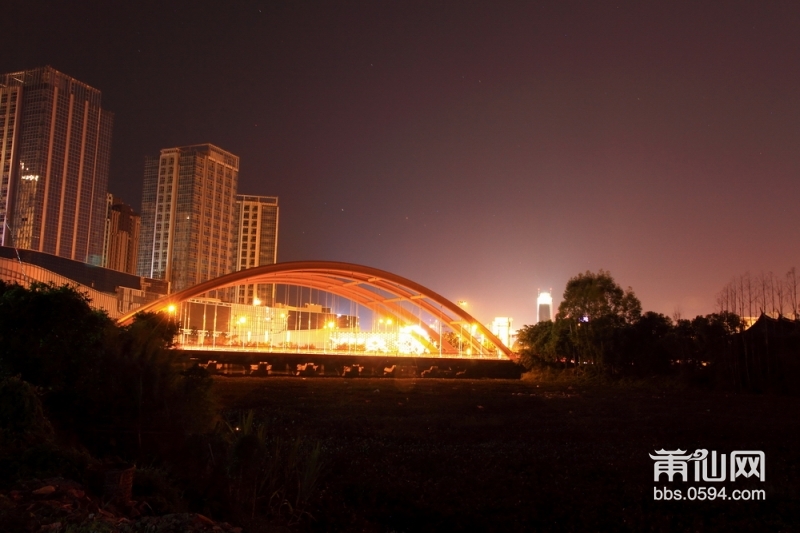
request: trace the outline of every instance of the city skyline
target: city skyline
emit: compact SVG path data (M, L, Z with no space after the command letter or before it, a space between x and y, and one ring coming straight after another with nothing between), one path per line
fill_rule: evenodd
M516 326L536 322L536 287L553 287L553 312L568 278L586 270L608 269L622 287L631 286L646 309L687 317L714 312L716 295L729 280L748 271L782 274L799 262L792 246L800 235L791 222L797 203L800 77L797 70L800 10L795 4L745 5L674 3L666 5L564 3L468 5L457 3L237 5L221 10L194 9L182 2L107 8L101 3L61 6L12 0L8 54L0 61L0 73L50 65L103 91L104 106L116 113L109 191L135 205L139 197L144 156L165 147L212 142L242 157L240 190L282 198L280 261L326 259L366 264L413 279L455 301L464 300L485 324L496 316L512 316Z

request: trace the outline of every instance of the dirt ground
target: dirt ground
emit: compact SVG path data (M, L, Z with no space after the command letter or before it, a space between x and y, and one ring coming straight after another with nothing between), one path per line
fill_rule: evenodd
M719 394L690 390L549 384L513 380L270 378L215 378L215 389L226 413L251 408L270 431L322 441L326 463L311 510L315 520L304 527L317 531L733 531L737 530L790 531L800 528L800 397ZM693 451L700 448L727 454L739 450L763 450L766 458L766 481L750 478L720 483L653 480L655 462L648 456L659 449ZM726 487L729 498L733 489L764 489L765 501L654 501L654 488L686 489L703 486Z

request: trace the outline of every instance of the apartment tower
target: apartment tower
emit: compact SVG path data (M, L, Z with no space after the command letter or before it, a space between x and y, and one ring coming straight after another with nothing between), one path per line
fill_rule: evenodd
M100 266L102 260L106 207L106 199L113 114L101 108L101 92L46 65L39 68L0 75L0 244L43 252Z
M138 275L170 281L172 293L233 271L232 259L239 161L238 157L211 144L162 149L159 157L146 158L141 216L142 226L138 258Z
M238 232L235 243L235 250L234 263L237 271L255 267L277 263L278 222L278 197L269 196L236 195L236 224ZM274 305L274 285L266 284L251 284L236 286L235 303Z
M102 267L136 275L141 218L131 207L109 193L107 197L107 213L103 251Z

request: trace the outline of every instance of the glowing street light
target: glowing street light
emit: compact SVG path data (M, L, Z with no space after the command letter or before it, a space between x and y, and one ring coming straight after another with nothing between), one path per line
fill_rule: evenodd
M166 308L166 310L169 314L172 321L176 321L176 317L175 317L177 309L176 305L174 304L169 304ZM182 337L180 340L181 344L185 344L185 332L181 329L182 330L178 330L183 332Z
M332 335L332 333L334 329L334 325L335 325L333 321L330 321L323 325L323 329L329 329ZM324 335L324 349L327 353L327 345L328 343L329 337L328 335Z
M239 335L241 340L242 346L243 348L244 346L244 338L242 334L243 333L242 329L244 325L246 322L246 317L244 316L240 316L238 320L239 325L238 330L239 328Z

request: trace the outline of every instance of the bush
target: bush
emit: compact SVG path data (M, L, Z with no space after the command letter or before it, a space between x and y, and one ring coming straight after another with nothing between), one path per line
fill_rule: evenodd
M255 429L252 419L253 411L249 411L246 415L242 415L244 424L234 439L229 458L233 484L249 479L240 466L254 466L254 471L259 482L259 492L257 497L262 499L261 513L276 516L286 516L291 521L300 521L306 513L305 509L315 489L323 468L322 448L320 442L311 442L299 437L283 438L268 435L263 425ZM250 454L255 450L267 452L264 454ZM237 474L236 466L240 467Z
M26 442L49 438L52 432L52 427L44 415L41 402L34 388L29 384L16 377L0 379L0 445L7 444L12 444L19 441Z
M34 387L17 377L0 380L0 479L6 488L18 480L33 478L47 478L59 476L83 481L87 467L93 459L85 452L57 445L54 441L53 429L43 410L41 402Z
M192 369L182 374L178 362L179 352L170 349L178 326L163 314L139 314L131 325L120 328L103 313L91 309L88 298L70 287L34 284L29 289L0 282L0 376L16 375L43 390L44 410L59 430L73 436L96 453L124 456L130 459L145 452L147 447L156 454L169 447L179 447L186 433L206 431L214 424L214 406L211 396L211 377L202 369ZM142 435L159 435L149 441Z
M0 487L9 488L18 481L35 478L41 479L59 477L75 480L81 483L86 483L88 479L88 469L95 461L87 452L57 445L49 440L24 447L0 447Z

